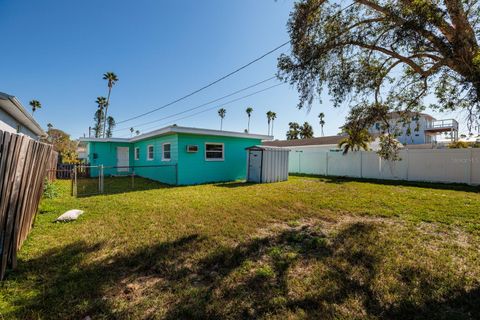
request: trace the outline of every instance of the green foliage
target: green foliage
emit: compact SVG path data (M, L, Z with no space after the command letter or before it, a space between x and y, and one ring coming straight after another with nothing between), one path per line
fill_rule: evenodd
M286 134L287 140L292 140L299 139L300 131L300 125L296 122L290 122L289 125L289 130Z
M313 138L314 135L313 128L308 122L304 122L304 123L300 128L300 138L302 139L306 139Z
M32 109L32 113L34 113L36 110L41 108L42 107L41 103L37 100L32 100L29 102L29 106L30 105Z
M116 123L113 117L109 116L107 119L107 126L106 137L108 138L112 137L113 131L116 125Z
M338 143L339 148L343 149L343 154L347 154L348 152L352 151L369 150L369 142L371 141L371 137L367 130L363 129L364 130L357 130L349 128L345 128L345 133L348 135Z
M51 199L55 198L59 196L59 190L56 184L51 182L47 179L45 179L43 190L43 198L50 199Z
M60 163L77 163L78 156L77 151L78 142L71 139L69 134L61 130L50 127L47 132L48 137L42 140L42 142L48 143L53 145L54 150L59 153L59 159Z
M409 1L356 1L344 6L335 1L301 0L296 3L288 24L292 46L291 55L283 54L279 59L278 66L280 77L296 87L299 93L299 108L311 107L314 100L321 97L323 91L328 90L334 108L346 103L351 107L351 115L362 118L361 125L350 126L358 130L367 129L376 122L380 122L386 127L384 133L392 135L396 128L390 128L385 115L393 111L402 112L406 115L420 112L427 106L423 103L427 96L435 96L436 100L429 106L438 111L449 110L463 111L477 116L467 118L472 122L480 113L480 54L479 49L480 21L477 14L480 10L480 2L472 0L432 1L421 0Z
M466 142L462 141L457 141L450 143L447 148L454 149L469 148L470 146L470 144Z

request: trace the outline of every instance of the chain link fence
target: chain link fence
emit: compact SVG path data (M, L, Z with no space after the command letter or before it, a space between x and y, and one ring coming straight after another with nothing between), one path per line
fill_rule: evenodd
M140 166L89 166L81 165L74 168L72 174L72 196L81 197L102 194L111 194L153 189L177 184L177 165L162 165Z

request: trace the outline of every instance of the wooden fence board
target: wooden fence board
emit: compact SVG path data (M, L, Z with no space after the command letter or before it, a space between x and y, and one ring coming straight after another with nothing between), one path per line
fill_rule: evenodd
M57 155L53 151L53 147L33 140L25 136L8 133L0 131L0 281L4 276L7 268L15 268L17 264L17 253L31 229L38 210L38 206L42 195L44 182L48 170L54 163L55 167Z

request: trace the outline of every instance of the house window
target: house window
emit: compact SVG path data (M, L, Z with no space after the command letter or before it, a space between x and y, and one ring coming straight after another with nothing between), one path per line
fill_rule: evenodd
M154 146L152 145L148 145L147 148L147 160L153 160L154 158Z
M169 143L164 143L162 146L162 161L170 161L171 159L171 144Z
M205 160L208 161L223 161L224 159L224 144L222 143L206 143L205 146Z
M140 156L140 148L136 147L134 150L134 158L135 160L139 160Z

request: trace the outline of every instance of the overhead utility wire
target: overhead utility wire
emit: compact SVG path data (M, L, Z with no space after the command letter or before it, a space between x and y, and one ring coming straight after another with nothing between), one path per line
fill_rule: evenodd
M225 102L226 104L228 103L232 103L237 101L242 100L247 98L274 88L286 84L282 82L271 86L266 88L252 93L232 100ZM180 118L167 122L163 124L173 123L177 121L181 120L198 115L199 114L218 108L218 106L216 106L209 108ZM128 135L124 135L123 137L128 137ZM148 130L152 128L150 128L145 129ZM158 128L156 127L151 127L154 128Z
M238 90L229 94L225 95L221 97L210 101L199 105L180 112L158 119L135 125L132 126L136 128L163 120L182 114L202 107L219 101L237 94L262 84L278 77L274 76L273 76L269 78L261 81L254 84ZM131 126L127 127L126 127L114 130L114 132L126 130L130 130Z
M173 101L154 109L136 116L117 122L117 124L123 123L129 121L134 120L162 109L174 104L187 98L210 87L219 82L224 80L229 77L233 75L262 59L290 43L291 41L290 39L271 50L265 53L259 57L242 66L237 69L218 79L190 93ZM338 15L358 2L358 0L353 0L353 2L340 10L329 18L330 19Z
M246 68L269 55L290 43L290 40L289 40L262 55L246 64L218 79L194 91L175 100L159 107L133 117L117 122L117 124L124 123L139 118L157 111L172 105L185 99L214 85L219 82L220 82L233 75Z

